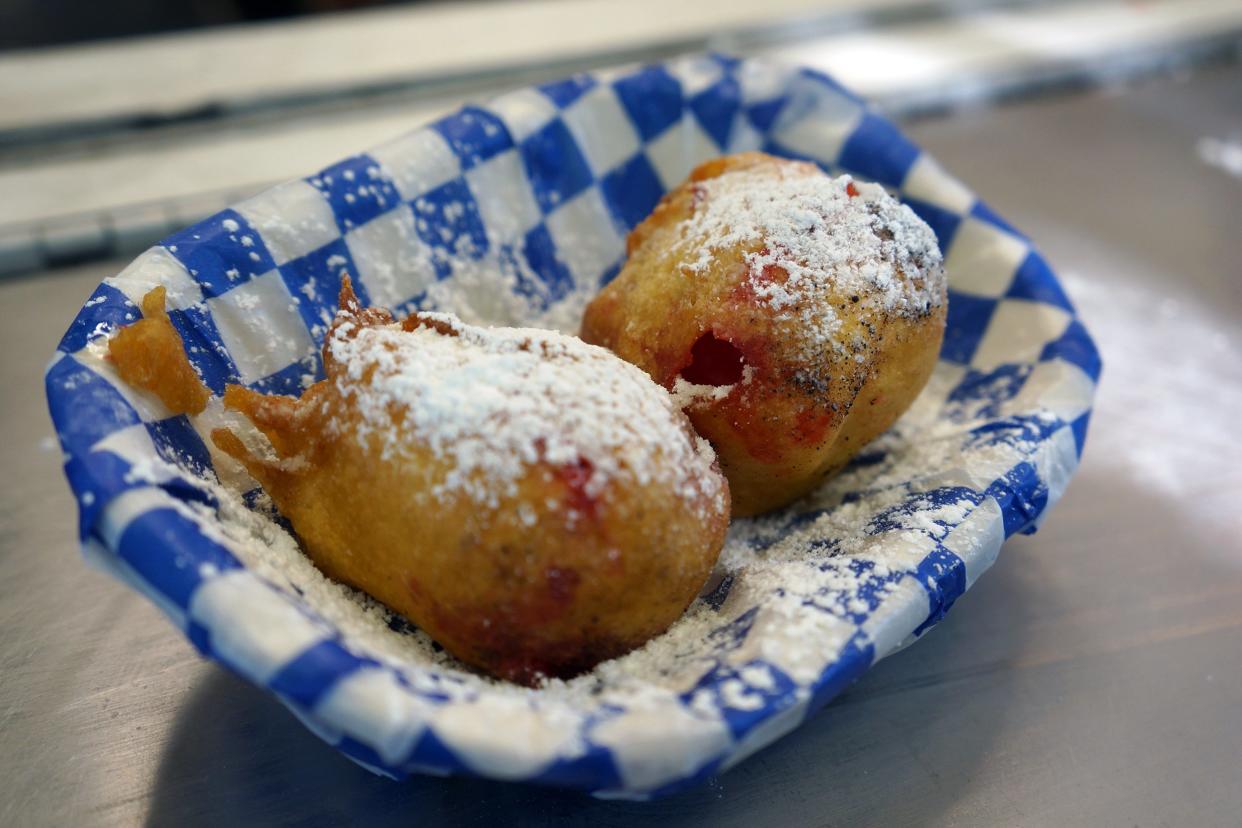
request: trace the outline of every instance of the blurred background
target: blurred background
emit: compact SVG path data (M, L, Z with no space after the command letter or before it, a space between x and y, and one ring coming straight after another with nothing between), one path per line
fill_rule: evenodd
M0 0L0 539L0 825L440 824L727 825L1239 825L1242 812L1242 458L1236 425L1242 394L1242 0L556 0L395 3L355 0ZM138 595L80 564L69 495L39 388L47 356L93 287L148 245L236 201L384 141L471 100L579 71L708 50L814 65L860 92L1044 251L1103 353L1104 370L1082 468L1038 535L1009 540L997 563L925 641L883 662L795 734L700 788L655 804L619 803L484 781L421 778L397 786L346 763L260 692L199 659L177 631Z
M0 1L0 187L0 264L0 274L134 253L172 231L279 180L297 176L411 128L463 102L579 70L709 49L802 62L824 69L874 100L885 112L906 122L994 102L1122 87L1238 60L1242 7L1240 0L838 0L628 0L477 0L473 2L397 3L360 0L118 0L112 3ZM1237 151L1229 136L1205 136L1207 152L1236 168Z
M95 40L187 30L219 25L286 18L396 4L396 0L176 0L170 3L159 0L116 0L106 3L92 3L69 0L12 0L0 5L0 48L7 49L66 44Z

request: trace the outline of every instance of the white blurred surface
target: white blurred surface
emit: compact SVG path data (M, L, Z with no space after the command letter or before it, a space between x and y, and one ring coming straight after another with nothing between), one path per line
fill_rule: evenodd
M422 7L245 29L160 37L124 45L79 47L0 58L0 93L14 104L0 108L0 130L81 117L245 101L276 91L292 94L318 88L326 78L345 85L378 80L399 70L412 76L446 74L540 56L540 60L643 42L644 37L663 42L806 16L813 6L820 12L876 11L876 5L846 0L818 4L799 0L760 5L742 0L620 3L549 0L535 3L459 4L427 14ZM503 76L467 93L444 88L398 101L362 102L348 108L293 110L280 119L230 121L82 143L41 155L28 148L0 165L0 230L19 226L30 233L73 217L75 223L113 221L140 205L201 200L213 210L279 181L298 177L409 130L471 98L486 97L505 86ZM1242 28L1242 4L1236 0L1095 0L953 15L944 19L806 38L792 34L767 46L752 44L741 52L821 68L862 94L879 101L956 90L965 98L988 78L1098 60L1112 53L1152 52L1198 38ZM488 36L452 35L467 24ZM913 6L917 3L886 0L880 6ZM435 50L421 48L424 40L436 40ZM713 41L728 50L729 35ZM330 48L336 40L350 48Z

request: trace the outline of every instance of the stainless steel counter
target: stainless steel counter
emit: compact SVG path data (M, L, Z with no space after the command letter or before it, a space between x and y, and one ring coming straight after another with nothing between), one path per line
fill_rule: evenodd
M1225 142L1242 139L1242 67L1124 91L1026 103L910 125L911 134L1040 244L1062 275L1105 354L1105 373L1082 469L1040 533L1008 542L998 562L925 640L880 664L800 730L699 789L651 804L600 802L579 795L471 780L421 778L398 784L368 774L320 743L273 700L198 657L154 608L129 590L84 566L76 549L73 506L61 474L41 389L41 371L58 338L95 283L118 265L96 265L0 283L0 434L0 825L360 825L415 824L994 825L1242 825L1242 447L1232 420L1242 408L1242 181L1203 161Z

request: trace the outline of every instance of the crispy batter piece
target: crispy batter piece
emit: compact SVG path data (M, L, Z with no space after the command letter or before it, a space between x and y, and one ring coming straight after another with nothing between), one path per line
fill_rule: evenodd
M158 285L143 297L141 306L144 318L118 332L109 342L108 355L123 380L129 384L155 394L173 414L197 414L203 411L211 395L186 356L182 339L170 320L165 308L166 288Z

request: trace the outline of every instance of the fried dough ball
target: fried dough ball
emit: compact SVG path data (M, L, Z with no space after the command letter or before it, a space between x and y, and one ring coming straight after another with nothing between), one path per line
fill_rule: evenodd
M323 347L326 376L297 399L230 386L224 405L241 412L271 440L271 456L252 450L230 430L215 430L213 440L254 475L295 530L308 554L327 575L363 590L411 620L454 655L501 678L529 684L544 676L568 677L642 644L677 620L702 587L720 552L729 519L729 490L711 451L665 392L634 366L575 338L543 330L472 327L447 314L417 314L397 324L386 310L361 307L346 281L338 314Z
M628 238L628 260L620 273L586 308L581 338L606 347L644 370L679 399L697 430L714 444L731 487L734 515L752 515L785 505L813 488L894 422L923 388L935 364L944 330L947 296L941 254L930 227L876 185L830 177L812 165L749 152L708 162L668 194Z

